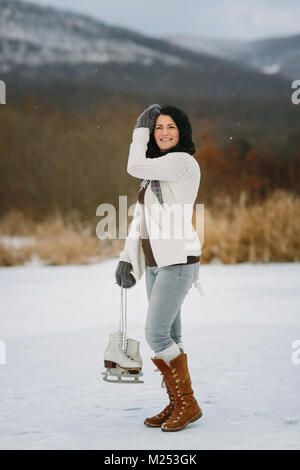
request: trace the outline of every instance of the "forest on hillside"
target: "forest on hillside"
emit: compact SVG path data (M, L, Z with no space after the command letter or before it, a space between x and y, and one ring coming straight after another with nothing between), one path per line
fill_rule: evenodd
M138 115L151 103L170 104L180 107L188 113L193 129L193 138L196 149L195 157L201 167L201 182L196 203L204 204L207 230L209 217L225 217L228 222L233 212L243 204L243 210L251 211L253 207L262 207L266 201L278 201L279 195L285 200L293 201L293 218L298 214L300 163L300 129L298 125L299 109L288 102L276 101L219 101L183 98L157 97L147 103L141 96L118 94L97 99L86 99L84 108L79 98L74 107L67 105L67 97L55 101L37 94L30 93L11 101L0 109L0 179L0 231L8 236L18 235L28 220L28 233L35 231L34 224L48 224L50 219L57 228L71 222L73 233L79 225L89 227L90 236L96 238L95 228L98 221L96 210L101 203L112 203L118 210L119 196L128 195L128 207L136 201L139 180L131 177L126 171L129 148L133 129ZM117 240L113 243L106 241L104 253L112 249L116 254L125 241ZM15 264L9 259L8 251L2 243L2 264ZM90 245L89 253L95 250L99 253L99 240L95 239ZM205 239L207 260L213 258L208 249L209 238L208 231ZM247 247L247 256L236 256L242 260L250 254ZM218 243L214 234L214 247ZM280 214L285 213L281 204Z

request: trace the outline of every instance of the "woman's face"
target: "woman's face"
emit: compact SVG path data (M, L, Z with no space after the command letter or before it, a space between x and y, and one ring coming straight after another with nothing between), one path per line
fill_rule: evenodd
M154 128L154 136L157 144L161 151L165 151L178 144L179 140L179 131L174 121L171 116L167 115L159 115L157 119L156 124Z

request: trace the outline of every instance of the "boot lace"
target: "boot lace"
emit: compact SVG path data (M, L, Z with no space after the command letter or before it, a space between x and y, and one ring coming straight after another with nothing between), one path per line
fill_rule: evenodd
M178 384L180 383L177 373L175 369L171 369L171 371L175 384L175 390L177 397L181 402L181 404L180 411L175 408L177 407L175 407L173 412L171 415L168 420L175 422L179 421L184 411L187 406L186 402L184 400L183 396L180 391Z

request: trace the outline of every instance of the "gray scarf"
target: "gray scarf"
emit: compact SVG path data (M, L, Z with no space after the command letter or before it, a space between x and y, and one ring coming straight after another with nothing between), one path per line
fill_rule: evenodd
M152 180L143 179L141 183L140 188L142 188L147 187L151 180L151 188L151 189L156 196L160 204L163 204L163 202L161 188L159 180Z

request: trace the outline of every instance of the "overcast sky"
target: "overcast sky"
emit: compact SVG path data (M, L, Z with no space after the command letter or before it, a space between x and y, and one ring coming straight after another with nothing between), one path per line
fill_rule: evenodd
M215 38L227 38L256 39L277 36L285 36L300 33L300 0L218 0L214 1L200 0L54 0L32 0L33 3L61 8L86 14L110 24L126 27L150 36L161 37L171 34L196 34L200 36Z

